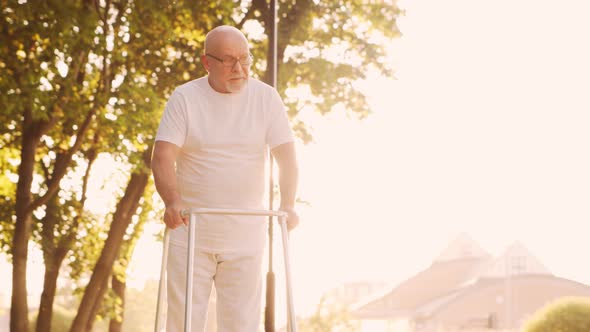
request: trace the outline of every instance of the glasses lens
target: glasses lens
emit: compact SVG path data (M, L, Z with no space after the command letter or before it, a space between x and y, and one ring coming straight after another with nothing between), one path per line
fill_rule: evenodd
M240 63L242 65L249 65L251 64L253 59L251 55L247 55L249 56L244 56L239 58L235 58L230 56L225 56L222 58L222 62L224 66L228 67L232 67L235 65L236 61Z
M248 55L240 58L240 60L239 60L242 65L249 65L253 62L253 58L251 54Z

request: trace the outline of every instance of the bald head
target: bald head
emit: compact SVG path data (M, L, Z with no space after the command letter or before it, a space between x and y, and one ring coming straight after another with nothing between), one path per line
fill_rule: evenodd
M242 32L234 27L228 26L219 26L210 31L205 37L204 54L201 56L201 60L208 73L208 79L209 83L214 90L223 93L233 93L241 91L246 85L248 80L251 62L248 41Z
M219 26L213 29L206 35L204 48L205 53L210 53L214 52L219 51L229 46L246 47L248 50L249 46L246 38L242 32L236 28L231 26L223 25L225 26Z

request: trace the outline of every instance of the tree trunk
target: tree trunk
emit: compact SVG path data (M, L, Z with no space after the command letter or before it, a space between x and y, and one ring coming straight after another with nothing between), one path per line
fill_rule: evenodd
M32 226L32 212L29 208L32 201L31 188L33 177L36 150L39 143L39 137L36 130L31 123L27 124L23 125L23 131L21 151L21 162L18 168L18 178L15 204L16 220L13 238L12 249L13 270L12 277L12 292L10 318L10 331L15 332L28 331L29 327L28 314L27 291L27 271L28 243L30 238Z
M43 291L41 296L36 326L36 332L49 332L51 329L51 322L53 310L53 303L56 290L56 284L61 261L56 262L54 256L55 252L54 235L53 229L58 217L58 200L56 195L49 200L46 206L45 215L42 221L42 238L41 245L43 253L45 269Z
M93 302L88 321L87 320L85 331L92 331L94 323L95 323L96 317L102 305L102 301L104 298L104 296L108 289L108 277L104 279L99 292L97 296L96 295L96 300Z
M57 262L53 261L46 261L45 264L46 268L44 278L43 292L42 292L38 316L36 326L36 332L47 332L51 331L51 323L53 311L53 304L57 287L56 285L59 272L59 268L61 264L61 261Z
M45 251L45 270L43 290L41 297L38 316L36 326L36 332L47 332L51 331L51 327L54 301L57 288L57 280L59 275L59 271L62 264L70 247L65 248L60 246L52 250L50 254Z
M122 332L122 324L124 319L125 299L126 282L119 280L113 273L111 281L111 286L113 290L116 295L121 301L121 312L120 316L110 320L109 327L109 332Z
M101 303L104 295L104 289L107 285L108 278L111 274L114 262L118 256L121 245L127 228L131 221L148 182L149 177L148 172L144 171L141 173L133 173L124 195L117 206L105 245L98 260L90 280L86 288L76 316L72 324L70 331L75 332L85 331L94 319L93 311L97 303Z

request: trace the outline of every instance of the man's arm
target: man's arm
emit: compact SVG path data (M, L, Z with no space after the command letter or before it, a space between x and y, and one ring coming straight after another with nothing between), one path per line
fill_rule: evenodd
M295 228L299 222L299 218L295 210L295 204L298 181L298 168L294 142L281 144L270 151L277 162L279 170L279 181L281 201L280 207L279 209L288 213L287 222L289 230Z
M183 208L180 195L177 189L177 185L175 168L175 164L180 148L174 144L158 140L155 144L152 157L151 166L157 191L164 202L166 207L164 218L165 224L173 230L182 224L188 224L187 218L180 215Z

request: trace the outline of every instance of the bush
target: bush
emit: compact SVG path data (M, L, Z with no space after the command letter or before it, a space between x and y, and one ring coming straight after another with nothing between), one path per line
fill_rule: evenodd
M590 298L561 298L538 311L527 323L524 330L526 332L553 332L557 331L564 332L586 332L590 331Z

